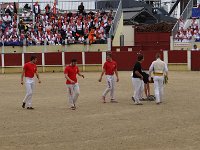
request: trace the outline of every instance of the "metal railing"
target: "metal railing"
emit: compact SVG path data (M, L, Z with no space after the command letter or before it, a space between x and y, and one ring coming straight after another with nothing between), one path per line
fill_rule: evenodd
M193 5L193 0L190 0L182 13L180 17L180 19L181 17L184 22L189 18L187 17L191 17ZM171 36L173 36L174 37L176 33L179 29L179 19L174 26L171 32Z
M109 37L112 38L114 36L115 36L116 31L121 17L122 15L123 10L122 9L122 0L120 0L119 3L116 13L114 18L113 23L110 29L109 33Z

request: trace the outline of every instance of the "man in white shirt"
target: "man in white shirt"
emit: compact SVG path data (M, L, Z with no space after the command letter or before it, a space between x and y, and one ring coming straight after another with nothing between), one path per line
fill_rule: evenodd
M156 104L160 104L162 102L163 92L164 94L163 87L164 77L165 75L168 79L168 69L166 63L160 59L161 56L158 52L156 55L156 60L152 62L152 63L149 69L149 76L150 74L149 78L151 78L151 75L153 71L154 77L153 76L154 84L154 89L156 100Z

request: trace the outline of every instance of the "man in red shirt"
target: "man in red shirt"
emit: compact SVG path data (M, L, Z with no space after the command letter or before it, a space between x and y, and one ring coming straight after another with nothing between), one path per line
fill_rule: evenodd
M80 74L78 66L76 66L77 62L77 60L76 59L72 59L71 62L71 64L67 66L66 67L64 72L66 80L67 90L68 88L68 94L69 102L71 107L69 107L73 110L77 109L75 104L77 100L80 93L79 85L78 84L76 75L78 74L80 76L84 78L84 75Z
M37 61L37 57L35 56L31 56L31 61L27 63L24 65L21 77L21 82L22 86L24 84L23 79L25 75L26 94L26 95L23 101L22 107L25 108L25 104L27 107L27 109L35 109L32 106L32 96L33 90L35 83L34 79L34 75L35 73L38 79L38 82L41 83L37 69L36 63Z
M106 96L108 93L109 91L110 93L111 102L116 102L114 96L114 84L115 86L114 74L114 72L117 78L116 82L117 81L118 82L119 80L117 68L117 64L113 59L112 61L112 57L110 53L108 54L107 55L107 61L104 63L103 70L100 77L99 81L100 83L105 72L107 84L107 87L103 94L102 99L103 99L103 103L106 103L106 99L105 101Z

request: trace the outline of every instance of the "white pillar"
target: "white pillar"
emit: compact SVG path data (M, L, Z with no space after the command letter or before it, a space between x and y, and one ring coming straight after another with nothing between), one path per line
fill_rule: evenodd
M168 51L163 51L163 58L165 63L168 64Z
M174 50L174 41L173 36L170 36L170 50Z
M46 53L42 52L42 72L45 72L45 54Z
M25 57L23 52L22 54L22 68L24 66L25 62Z
M26 52L26 39L23 39L23 53Z
M111 38L107 38L108 51L111 51Z
M106 52L102 52L102 69L103 67L103 66L106 61Z
M5 67L4 58L4 53L1 54L2 66L2 74L6 73L5 72L4 67Z
M85 52L82 52L82 59L83 71L85 71Z
M62 60L63 72L65 68L65 52L62 52Z
M188 69L190 72L191 68L191 51L189 49L187 52L187 63Z

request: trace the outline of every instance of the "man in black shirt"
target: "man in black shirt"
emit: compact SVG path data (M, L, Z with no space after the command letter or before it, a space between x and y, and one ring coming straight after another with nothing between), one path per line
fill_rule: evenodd
M133 71L132 81L134 88L135 92L134 90L134 97L133 95L135 102L135 104L138 105L142 105L141 101L140 100L142 93L144 89L144 84L143 80L142 71L141 63L142 63L144 59L143 55L139 54L137 60L137 61L134 66Z
M82 1L81 3L78 7L79 13L82 14L84 13L84 6Z

